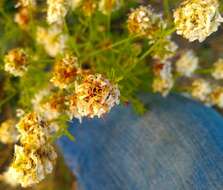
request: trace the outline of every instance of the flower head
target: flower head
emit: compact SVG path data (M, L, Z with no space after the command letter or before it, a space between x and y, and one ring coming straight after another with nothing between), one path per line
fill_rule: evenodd
M56 25L54 26L49 27L51 28L46 29L42 27L38 27L37 30L36 37L37 43L42 45L49 56L54 57L60 53L63 54L67 46L66 44L68 39L68 37L66 34L62 33L61 29L57 26Z
M5 66L5 71L9 72L10 73L15 76L23 76L24 74L27 70L28 63L28 59L27 55L23 49L19 48L15 48L15 49L10 50L4 58Z
M218 61L214 63L214 67L212 72L212 76L217 80L223 79L223 59L219 59Z
M172 88L174 84L174 82L171 70L172 70L170 62L166 62L164 63L158 63L154 65L154 76L155 74L154 80L152 86L154 92L158 92L162 94L163 96L167 96L169 92Z
M19 122L16 126L20 134L20 143L27 148L30 147L34 149L34 148L38 148L42 146L48 141L50 133L50 128L48 122L47 122L35 112L31 112L22 117Z
M97 7L97 5L95 1L96 0L83 0L81 6L83 12L85 16L86 16L90 17L95 11Z
M47 12L47 20L49 24L58 23L60 24L63 23L65 17L68 11L68 4L67 0L47 0L48 9Z
M32 100L34 111L41 115L48 120L56 119L64 111L65 107L65 97L62 93L56 92L50 92L50 89L44 89L35 95L35 98Z
M166 26L162 19L162 16L153 12L153 10L149 7L141 6L138 8L133 10L129 15L127 23L128 27L129 33L135 35L139 35L147 37L152 40L154 36L157 31L161 28L165 28Z
M102 13L106 15L111 13L113 11L119 9L119 8L121 5L121 4L120 0L100 0L99 5L99 9Z
M203 79L196 79L192 82L191 91L192 98L193 96L194 98L204 102L207 102L209 94L211 93L212 89L208 81L207 81Z
M17 2L16 7L21 7L19 6L23 7L27 7L32 8L36 6L36 0L18 0L18 4Z
M0 126L0 141L5 144L17 143L15 142L17 142L19 137L18 135L18 131L16 129L15 125L15 121L11 119L4 121Z
M119 98L120 94L119 90L117 86L112 84L100 74L96 74L94 75L90 75L84 76L84 78L81 84L77 84L76 86L75 93L68 98L69 100L68 104L70 108L69 113L71 117L73 117L77 118L81 120L82 117L88 117L92 118L96 116L100 117L104 114L110 111L110 110L114 105L119 104Z
M26 29L28 25L30 20L29 15L30 17L29 12L29 11L27 7L23 7L25 8L22 8L15 14L14 21L21 27L19 28Z
M53 71L53 76L51 80L51 81L55 86L60 88L62 89L66 88L75 81L80 71L79 67L78 66L78 61L77 57L67 54L64 58L60 59L55 63Z
M21 146L15 145L15 157L13 162L6 173L5 172L5 176L12 177L16 183L20 183L23 187L27 187L35 184L38 183L45 178L46 175L52 172L53 166L54 163L57 156L56 153L51 145L47 144L45 144L45 145L36 150L37 149L27 149Z
M223 108L223 88L221 87L215 87L212 91L209 98L210 98L210 102L211 104L219 107L219 108Z
M187 50L189 51L184 52L181 56L177 61L176 64L176 68L177 72L184 76L190 77L197 68L198 66L199 60L197 56L196 56L192 50Z
M174 15L174 20L176 27L177 30L177 34L181 35L190 41L200 40L198 41L201 42L205 40L208 36L217 30L221 22L223 22L223 19L220 14L218 9L219 5L218 0L184 0L179 7L175 10Z

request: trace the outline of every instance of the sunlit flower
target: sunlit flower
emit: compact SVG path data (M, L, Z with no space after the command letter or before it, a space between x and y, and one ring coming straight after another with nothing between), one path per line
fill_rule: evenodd
M205 40L208 36L217 30L221 22L223 22L223 19L220 14L218 9L219 5L218 0L184 0L179 7L175 10L174 15L174 21L176 26L177 32L177 34L181 35L185 38L191 41L199 40L201 42Z
M47 20L49 24L56 23L63 23L65 17L68 11L68 4L67 0L47 0L48 9L47 10Z
M37 43L43 45L44 48L48 55L52 56L50 57L55 57L56 55L61 54L64 52L67 47L66 42L67 44L68 36L65 34L64 34L58 26L51 26L50 28L46 29L42 27L38 27L37 30L37 38L36 36Z
M111 12L120 8L121 4L120 0L100 0L99 5L99 9L102 13L106 15L111 13Z
M24 74L27 70L28 62L28 58L24 50L20 48L16 48L11 50L10 50L4 58L5 66L5 71L9 72L10 73L15 76L23 76Z
M23 7L27 7L32 8L36 6L36 0L18 0L18 4L17 2L16 7L21 7L19 6Z
M15 121L11 119L4 121L0 126L0 141L5 144L10 144L15 143L17 142L19 137L18 132L16 129L15 125Z
M33 105L33 108L35 112L41 115L46 119L48 120L52 120L58 118L60 114L64 112L65 107L64 102L65 104L65 97L63 94L51 92L50 91L49 89L44 89L35 95L35 97L32 101Z
M16 126L20 134L20 143L24 146L33 148L38 148L42 146L47 142L49 138L50 132L49 124L41 117L36 113L35 112L31 112L22 117L19 122Z
M53 72L53 76L51 80L52 83L57 87L62 88L60 89L66 88L74 82L78 75L80 71L79 67L78 66L78 61L77 57L67 54L64 58L57 60L54 66Z
M95 11L97 7L97 5L95 0L83 0L82 4L81 5L82 10L85 16L89 16L90 17Z
M158 63L154 65L154 78L152 86L154 92L156 92L160 93L164 96L167 96L170 91L172 88L174 84L174 80L173 80L171 64L170 62L166 62L164 63Z
M193 98L194 96L194 98L199 100L205 102L208 100L208 97L212 90L211 86L208 81L207 81L203 79L195 79L192 83L191 90L191 94Z
M176 68L177 72L184 76L190 77L198 67L199 60L197 56L196 56L192 50L189 50L185 52L181 55L181 57L177 60L176 64Z
M10 174L16 182L20 183L22 187L27 187L35 184L40 182L40 181L44 179L47 174L51 173L53 169L53 165L57 156L56 153L51 145L47 144L45 144L45 145L36 150L37 149L25 149L25 148L21 146L15 145L15 157L13 162L9 168L9 170L4 174L8 176L9 178Z
M100 117L104 114L109 112L114 105L119 104L119 98L120 94L119 90L117 86L112 84L100 74L96 74L94 75L89 75L85 76L81 84L77 84L76 87L74 95L73 95L68 98L69 100L69 105L70 109L69 113L71 117L73 117L77 118L81 120L82 117L88 117L92 118L96 116Z
M14 20L22 29L26 29L30 20L29 15L29 11L27 7L23 7L25 8L21 8L15 15Z
M74 10L81 5L81 4L83 0L72 0L70 1L70 5L72 9L73 10Z
M162 16L153 12L153 10L149 7L141 6L138 8L133 10L129 15L127 23L128 27L129 33L135 35L139 35L147 37L151 39L153 39L154 36L156 32L162 28L165 28L166 26L166 25L163 21Z
M214 63L214 67L212 72L212 76L216 79L219 80L223 79L223 59L219 59L218 61Z
M223 88L221 87L215 87L212 91L210 95L210 102L211 104L219 107L219 108L223 108Z

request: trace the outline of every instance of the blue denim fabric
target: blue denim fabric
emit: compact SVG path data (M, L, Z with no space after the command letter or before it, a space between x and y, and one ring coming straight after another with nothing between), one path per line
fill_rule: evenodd
M205 107L198 103L176 95L171 95L165 99L157 95L143 95L142 98L145 104L149 106L149 110L145 115L141 116L136 115L130 106L118 106L102 119L85 119L82 124L75 120L71 125L70 130L76 138L76 142L69 141L66 137L63 137L57 142L62 152L68 165L78 179L79 189L88 190L191 190L223 190L223 119L218 113L211 108Z

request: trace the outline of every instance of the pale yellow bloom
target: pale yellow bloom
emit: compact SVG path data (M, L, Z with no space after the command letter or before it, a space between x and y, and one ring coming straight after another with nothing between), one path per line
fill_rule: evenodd
M129 15L127 23L128 29L130 34L137 35L139 35L147 37L150 39L153 39L156 32L162 28L166 28L166 24L164 23L161 15L159 14L154 13L152 9L149 7L141 6L138 8L133 10Z
M31 112L22 117L19 122L16 126L20 134L20 140L21 144L27 148L30 146L32 148L38 148L44 145L48 141L50 133L50 128L48 123L41 117L36 113L35 112Z
M16 129L15 125L15 121L11 119L4 121L0 126L0 141L5 144L9 144L16 143L18 141L19 135L17 130Z
M47 20L49 24L57 23L62 24L68 11L68 4L67 0L47 0L48 9L47 10Z
M13 162L6 173L5 172L5 176L10 177L10 175L13 179L12 183L13 182L21 184L22 187L26 187L31 186L39 182L44 179L46 175L52 172L53 168L53 166L57 157L56 153L51 145L47 144L46 144L38 149L27 149L21 146L15 145L15 157Z
M210 94L212 90L211 86L210 86L209 82L203 79L195 79L192 84L191 89L191 93L192 97L201 101L206 102L208 101L208 97Z
M200 42L204 41L207 37L217 30L221 22L223 22L223 19L220 14L218 9L219 5L218 0L184 0L179 7L175 10L174 15L174 21L176 26L177 34L181 35L190 41L200 40L198 41Z
M29 13L29 9L26 7L22 8L15 14L14 21L21 27L19 28L26 29L28 25L30 20L29 15L30 17Z
M198 67L199 60L197 56L196 56L192 50L189 50L185 52L181 55L181 57L177 60L176 64L176 68L177 72L184 76L190 77Z
M92 15L95 11L97 7L97 4L95 0L83 0L81 6L82 10L84 14L84 15L89 17L92 16Z
M158 63L154 65L154 73L155 75L152 86L154 92L156 92L160 93L164 96L167 96L172 88L173 88L174 82L172 74L172 69L171 64L170 62L167 62L163 63Z
M216 79L219 80L223 79L223 59L219 59L218 61L214 63L214 67L212 72L212 76Z
M16 7L20 7L19 6L32 8L36 6L36 0L18 0L18 4L17 2Z
M120 8L121 4L120 0L100 0L99 5L99 9L102 13L106 15L111 13L111 12L116 10Z
M210 95L210 102L211 104L219 107L219 108L223 108L223 87L215 87L212 91Z
M33 108L35 112L41 115L46 119L48 120L52 120L58 118L65 108L65 96L62 94L51 92L50 93L50 89L45 89L43 90L42 90L38 93L37 93L32 101L33 105Z
M81 4L83 0L72 0L70 1L70 5L72 9L73 10L74 10L81 5Z
M53 72L53 76L51 80L50 80L55 86L60 88L63 89L68 87L75 81L77 77L80 72L80 70L78 66L78 61L77 57L67 54L64 58L57 60L54 66Z
M76 88L74 94L68 98L69 100L68 104L69 104L70 109L69 114L71 117L79 118L81 122L82 117L88 117L92 118L96 116L100 118L103 114L108 113L111 109L111 108L117 104L119 104L119 99L120 93L118 88L117 85L115 85L111 84L109 80L105 79L102 75L98 74L94 74L96 75L89 75L85 76L81 84L76 84Z
M42 27L38 27L37 30L36 37L37 43L42 45L49 56L54 57L60 54L64 53L65 49L67 48L67 44L68 36L61 31L60 27L59 27L55 25L47 29L46 29Z
M23 76L25 72L26 72L28 68L27 69L28 63L28 58L24 50L20 48L16 48L11 50L5 55L4 59L5 67L5 71L6 71L15 76Z

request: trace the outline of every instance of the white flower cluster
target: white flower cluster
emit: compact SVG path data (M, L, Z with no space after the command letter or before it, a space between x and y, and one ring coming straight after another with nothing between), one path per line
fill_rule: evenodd
M172 72L172 67L170 62L166 62L164 63L156 63L154 66L154 75L155 75L152 86L153 87L153 91L156 92L160 93L164 96L167 96L170 91L172 88L174 84L174 82Z
M5 67L5 71L6 71L15 76L20 76L20 77L24 75L28 68L27 69L28 63L28 59L27 55L23 49L19 48L15 48L15 49L10 50L4 58Z
M100 74L97 74L93 75L89 75L85 76L83 80L80 84L76 84L75 90L74 94L70 96L69 101L68 103L70 108L69 111L69 115L72 117L78 118L81 122L82 117L87 117L91 118L96 117L94 116L100 117L104 114L109 112L114 105L119 104L119 100L120 92L117 86L112 84Z
M52 57L55 57L56 55L64 53L65 49L67 48L67 44L68 36L61 31L60 27L59 27L56 25L54 25L47 29L42 27L38 27L37 29L36 38L38 44L43 45L44 48L48 55Z
M47 20L49 24L51 24L55 23L59 24L63 23L63 22L68 11L68 4L67 0L47 0L48 9L47 12Z
M154 12L151 7L140 6L140 7L133 10L132 11L129 15L127 23L128 27L129 33L135 35L140 35L146 37L150 39L153 39L156 32L161 28L166 28L166 25L162 18L163 17L159 14L154 13Z
M9 183L15 182L22 185L22 187L27 187L37 183L44 179L46 175L52 172L54 163L57 155L52 146L49 142L50 129L48 123L46 122L39 116L34 112L28 114L21 118L19 123L17 124L17 128L20 134L20 146L15 144L15 157L13 161L8 170L4 175L5 178L11 178L14 180L6 179Z
M198 57L196 56L192 50L187 50L187 51L183 53L179 59L177 60L176 65L176 69L178 73L182 75L187 77L191 77L194 72L198 67L199 61Z
M223 19L220 14L218 9L219 5L218 0L184 0L179 7L175 10L174 15L174 21L176 26L177 34L181 35L185 38L192 42L193 41L197 40L200 42L204 41L208 36L217 30L221 22L223 22Z
M107 15L111 13L111 12L116 10L120 8L121 4L120 0L100 0L99 5L99 9L103 14Z

